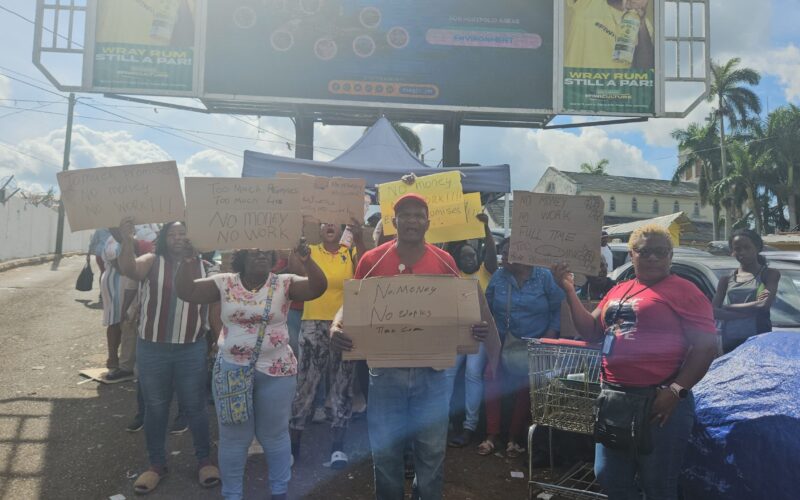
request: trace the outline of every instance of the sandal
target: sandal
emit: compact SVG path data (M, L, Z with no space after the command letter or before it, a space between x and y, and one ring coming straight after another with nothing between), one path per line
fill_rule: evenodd
M518 444L513 442L509 442L506 449L506 456L509 458L516 458L522 455L526 450Z
M482 456L486 456L494 454L495 450L495 444L491 439L487 439L479 444L478 449L478 454Z
M211 464L207 464L201 466L198 472L198 480L200 485L205 488L211 488L217 486L220 482L220 474L219 469L215 466Z
M139 475L133 485L135 493L139 495L145 495L151 493L158 485L160 481L167 473L166 468L161 468L151 467L151 468Z

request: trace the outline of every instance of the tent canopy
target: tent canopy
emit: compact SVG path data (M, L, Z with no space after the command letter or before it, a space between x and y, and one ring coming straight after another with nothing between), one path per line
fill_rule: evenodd
M431 168L419 160L408 148L386 118L382 117L352 146L338 157L330 162L324 162L291 158L245 150L242 177L272 178L278 173L302 173L327 177L365 178L367 187L398 180L405 174L412 173L421 176L457 170L462 172L462 184L465 191L474 192L510 193L510 165L485 166L456 168Z

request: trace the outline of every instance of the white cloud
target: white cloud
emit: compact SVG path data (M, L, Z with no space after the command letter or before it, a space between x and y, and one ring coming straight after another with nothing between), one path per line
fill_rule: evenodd
M171 157L160 146L145 140L137 140L128 131L97 131L82 125L73 127L71 151L71 169L76 169L150 162L167 160ZM65 128L52 131L42 136L22 141L15 145L16 151L0 147L0 176L13 173L21 184L44 186L45 191L49 186L57 186L55 174L60 171L63 155Z
M776 76L784 90L786 100L790 102L800 102L800 48L793 44L790 44L783 48L770 51L753 59L753 68L758 70L765 74L770 74Z
M240 177L242 168L241 161L235 160L229 156L215 150L204 150L192 155L183 162L178 165L180 176L199 177Z

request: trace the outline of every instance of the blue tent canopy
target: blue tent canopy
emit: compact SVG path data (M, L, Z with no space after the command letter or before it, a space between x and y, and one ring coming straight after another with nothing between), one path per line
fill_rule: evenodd
M365 178L367 187L398 180L405 174L412 173L421 176L450 171L459 170L463 174L462 183L465 192L507 193L511 191L509 165L485 166L457 168L431 168L416 158L399 136L386 117L380 119L350 148L335 159L329 162L297 159L245 150L242 177L272 178L278 173L302 173L327 177Z

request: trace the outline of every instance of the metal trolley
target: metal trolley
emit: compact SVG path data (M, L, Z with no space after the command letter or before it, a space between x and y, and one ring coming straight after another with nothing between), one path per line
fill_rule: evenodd
M600 391L600 370L601 360L599 346L580 341L545 339L532 339L528 345L531 406L533 424L528 433L529 467L529 500L536 492L544 492L570 499L606 499L595 480L592 464L578 463L553 484L533 481L533 469L530 451L532 447L534 430L540 425L555 429L589 435L593 434L595 401ZM553 463L552 446L549 460Z

